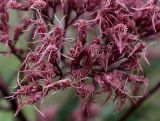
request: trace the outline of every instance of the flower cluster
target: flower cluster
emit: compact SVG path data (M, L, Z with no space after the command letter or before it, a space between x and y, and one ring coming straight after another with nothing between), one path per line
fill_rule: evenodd
M8 23L9 19L9 15L7 11L7 7L6 9L7 3L9 1L5 0L1 0L0 3L0 42L5 43L5 44L9 43L9 33L8 35L9 29L9 24Z
M140 59L143 58L148 62L145 54L146 46L143 40L150 37L157 37L157 35L160 31L160 3L156 0L149 0L145 2L142 0L28 0L21 2L14 0L4 0L0 4L0 18L1 22L0 27L0 42L7 43L11 40L11 45L16 42L23 33L33 26L32 36L30 42L36 40L37 43L32 50L28 52L23 62L18 71L22 78L18 80L19 89L14 93L13 97L18 99L19 103L18 111L23 104L33 104L43 99L50 91L62 90L66 88L73 88L82 99L91 98L88 100L93 100L93 97L97 94L105 92L108 96L106 101L112 97L117 103L118 112L129 98L133 99L133 100L137 98L139 93L135 93L135 88L140 85L145 86L140 88L145 94L148 83L140 64ZM14 31L14 36L12 39L8 33L8 14L7 10L8 8L25 11L31 16L25 18L21 24L15 26ZM57 16L57 13L63 13L64 17L60 21ZM76 31L75 35L71 32L70 28ZM94 37L92 40L88 37L90 34ZM32 16L33 11L35 16L33 18ZM72 38L66 37L68 36L72 36Z

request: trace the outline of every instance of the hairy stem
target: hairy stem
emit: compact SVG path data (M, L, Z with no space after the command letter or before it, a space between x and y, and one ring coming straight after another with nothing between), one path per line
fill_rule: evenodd
M142 98L136 103L132 105L128 111L118 120L120 121L125 121L132 115L135 110L136 110L149 98L156 92L160 89L160 80L148 93L148 95L146 95Z

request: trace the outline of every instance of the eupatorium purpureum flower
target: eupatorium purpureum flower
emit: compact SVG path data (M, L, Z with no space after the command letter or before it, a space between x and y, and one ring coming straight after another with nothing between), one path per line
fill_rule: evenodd
M146 55L146 45L144 40L150 37L156 37L160 31L160 2L157 0L148 0L144 2L143 0L25 0L21 2L17 0L1 0L0 5L0 42L5 44L8 43L12 50L16 55L18 49L15 45L21 35L28 31L31 33L29 42L36 43L30 50L29 52L23 48L22 48L24 52L20 55L23 61L18 71L18 83L19 88L13 94L12 98L17 98L19 103L18 112L24 104L33 104L43 99L47 95L49 91L54 91L63 90L67 88L72 88L76 90L78 96L85 101L87 97L89 101L93 101L95 96L100 93L107 93L106 101L109 99L117 102L116 110L119 111L130 97L133 101L139 97L134 91L137 85L143 85L138 91L143 92L142 96L146 93L146 89L148 85L148 82L142 69L140 63L140 59L143 58L148 62ZM13 9L25 12L25 16L20 23L9 29L9 16L8 9ZM9 30L15 33L13 37L9 35ZM63 14L62 20L58 17L59 13ZM75 33L71 32L73 29Z

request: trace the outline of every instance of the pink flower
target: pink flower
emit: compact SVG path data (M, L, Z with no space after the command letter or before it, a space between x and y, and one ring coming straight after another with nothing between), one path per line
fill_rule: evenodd
M128 98L136 99L137 98L134 94L134 88L136 84L144 85L144 88L139 88L145 92L148 84L140 64L140 59L143 58L148 62L145 56L146 45L141 41L152 36L157 37L156 34L160 32L160 9L158 0L148 0L146 3L141 0L132 0L128 1L124 0L26 0L22 2L19 2L15 0L3 0L0 4L0 42L9 44L13 53L18 57L23 58L17 53L18 49L15 45L21 35L27 31L30 31L32 35L30 42L32 41L36 43L30 51L22 54L25 58L19 69L19 75L23 74L23 79L18 80L19 89L13 94L19 101L19 106L17 111L25 104L33 104L43 99L47 95L49 91L53 91L62 90L66 88L74 88L79 96L84 100L92 100L91 97L96 95L99 90L108 94L107 100L112 98L110 97L114 95L115 99L112 101L117 101L117 110L119 111L126 102ZM27 12L30 17L23 19L21 23L15 26L13 30L9 28L9 23L8 8L15 9ZM60 21L57 16L56 13L63 13L64 17ZM9 33L9 30L15 33L13 39ZM95 36L95 39L90 39L89 36ZM71 32L70 29L73 29L76 33ZM73 37L68 38L69 34ZM31 15L34 11L34 16Z

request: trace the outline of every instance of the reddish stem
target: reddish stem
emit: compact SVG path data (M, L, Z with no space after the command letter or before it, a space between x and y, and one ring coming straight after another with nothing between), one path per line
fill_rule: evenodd
M160 80L148 93L148 95L146 95L142 98L135 104L133 104L130 108L119 120L120 121L126 121L133 113L135 111L149 98L156 92L160 89Z

